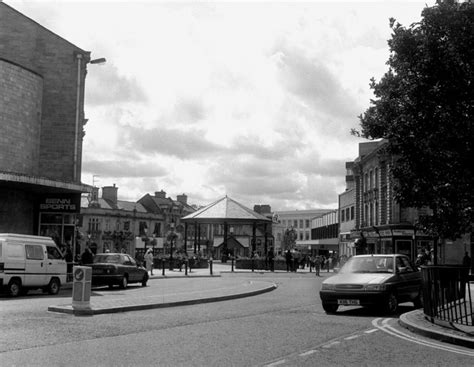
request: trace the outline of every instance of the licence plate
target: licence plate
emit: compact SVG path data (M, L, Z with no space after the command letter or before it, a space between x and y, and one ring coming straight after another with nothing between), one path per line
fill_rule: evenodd
M338 299L338 305L360 305L360 301L357 299Z

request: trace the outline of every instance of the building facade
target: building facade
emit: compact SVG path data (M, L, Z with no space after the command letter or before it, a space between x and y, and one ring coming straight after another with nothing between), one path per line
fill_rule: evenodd
M346 162L346 188L345 192L340 194L338 202L339 204L339 255L342 256L349 257L355 254L355 246L354 242L351 238L351 233L355 228L356 221L355 218L355 208L356 204L355 193L355 188L353 170L353 162Z
M302 251L309 252L314 248L315 250L319 244L316 240L312 238L312 221L313 219L331 211L331 209L310 209L308 210L275 211L275 213L281 225L278 228L283 231L280 235L281 238L287 230L294 230L296 237L296 247ZM282 249L283 253L287 249ZM278 239L278 232L277 237Z
M102 196L99 198L99 188L94 188L92 194L83 198L81 208L82 224L79 229L82 236L81 247L82 251L86 244L90 245L93 252L125 252L134 256L143 252L146 247L152 248L155 254L167 254L171 250L168 238L170 230L178 234L177 238L174 242L173 252L183 247L184 227L179 220L184 216L193 212L194 208L188 205L186 195L178 195L177 200L166 197L165 191L156 192L154 196L147 194L136 202L118 200L118 188L114 185L102 187Z
M321 215L311 220L311 227L312 225L311 234L312 242L310 246L311 253L320 256L337 258L339 255L339 210L335 209Z
M81 183L81 165L84 118L84 89L87 64L90 60L90 52L82 50L4 3L0 1L0 98L2 105L0 116L2 131L0 135L0 232L7 232L51 236L59 246L69 241L75 244L75 233L77 217L80 211L81 194L89 191L90 187Z
M421 231L417 231L415 226L420 214L425 214L427 209L404 208L394 199L393 190L393 178L391 174L391 168L393 164L393 158L385 152L386 141L382 140L377 142L359 143L359 156L353 163L353 167L355 194L355 225L351 233L351 240L363 240L355 242L362 245L356 248L357 253L399 253L408 255L413 261L422 249L432 249L435 244L434 240Z

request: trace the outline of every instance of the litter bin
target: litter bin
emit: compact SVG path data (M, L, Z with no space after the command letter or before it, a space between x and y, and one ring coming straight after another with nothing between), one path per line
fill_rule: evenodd
M74 311L74 314L91 314L91 309L90 304L91 288L92 268L85 266L73 266L73 278L72 307Z

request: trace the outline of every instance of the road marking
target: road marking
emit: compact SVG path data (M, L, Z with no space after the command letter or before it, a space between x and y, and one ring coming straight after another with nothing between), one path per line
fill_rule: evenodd
M383 320L380 326L378 322L383 319L379 319L372 320L372 324L379 329L391 335L402 339L408 341L412 342L437 349L448 351L459 354L470 356L474 356L474 351L469 351L457 347L426 340L422 338L405 333L393 327L388 323L394 319L388 318Z
M380 329L371 329L364 332L367 334L369 334L377 331Z
M310 350L308 351L300 354L298 355L302 357L310 355L316 352L316 350Z
M341 343L338 341L334 341L328 344L323 345L322 348L331 348L331 347L336 345Z
M350 336L343 339L347 340L350 340L360 337L360 335L354 335L352 336Z
M284 363L287 361L284 359L267 365L264 367L270 367L279 365Z

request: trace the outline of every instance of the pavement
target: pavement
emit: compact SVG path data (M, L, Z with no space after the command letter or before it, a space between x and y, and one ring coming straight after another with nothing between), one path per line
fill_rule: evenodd
M272 291L278 286L263 276L261 280L232 277L232 274L244 273L249 274L252 270L242 269L232 269L230 263L223 264L215 261L211 275L210 269L193 269L189 272L165 269L164 276L161 269L155 269L150 278L163 280L157 294L156 287L145 287L130 285L126 293L117 288L110 290L106 288L93 288L90 302L49 306L47 311L65 313L78 316L89 316L107 313L125 312L148 309L179 306L228 300L252 296ZM474 349L474 326L465 326L444 324L440 322L432 323L425 317L422 308L400 315L399 324L417 334L433 339ZM298 274L313 275L314 271L310 273L309 268L298 270ZM268 271L255 270L253 274L268 274ZM474 282L470 282L471 294L474 298ZM324 278L332 274L322 270L321 274ZM286 271L275 271L275 273L286 273ZM204 283L201 278L207 278Z

